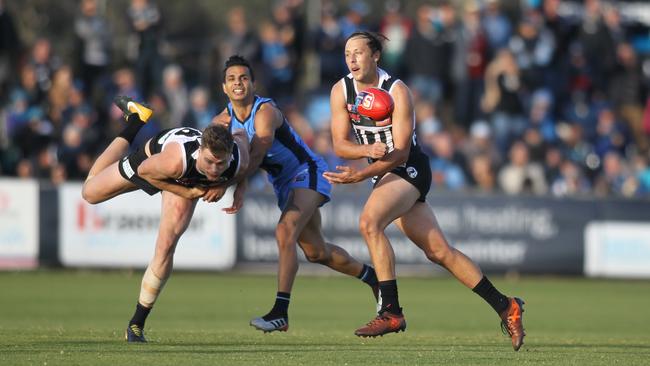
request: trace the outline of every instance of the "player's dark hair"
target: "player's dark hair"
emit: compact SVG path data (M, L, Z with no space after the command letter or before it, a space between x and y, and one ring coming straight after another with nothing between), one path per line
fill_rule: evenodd
M211 153L215 155L220 155L224 153L232 153L234 144L233 136L227 128L221 125L210 125L203 130L201 141L201 147L208 148Z
M363 38L367 40L367 44L371 51L373 53L377 51L381 52L383 49L382 40L390 40L382 34L373 32L365 31L358 31L353 33L346 39L346 44L350 39L358 37Z
M231 55L225 63L224 68L222 72L223 76L223 80L225 83L227 69L234 66L243 66L248 68L251 79L254 83L255 79L253 70L249 62L243 56L237 55Z

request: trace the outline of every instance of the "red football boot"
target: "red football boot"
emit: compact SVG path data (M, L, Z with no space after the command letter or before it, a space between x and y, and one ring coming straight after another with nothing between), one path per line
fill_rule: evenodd
M513 298L509 298L510 303L508 307L500 316L502 320L501 325L503 331L510 335L514 351L518 351L523 344L523 341L525 334L522 321L523 321L523 316L524 308L523 310L524 301L519 298L515 297Z
M384 311L378 315L365 326L360 328L355 331L355 335L362 337L371 337L382 336L385 334L395 332L395 333L406 330L406 321L403 314L396 315L386 311Z

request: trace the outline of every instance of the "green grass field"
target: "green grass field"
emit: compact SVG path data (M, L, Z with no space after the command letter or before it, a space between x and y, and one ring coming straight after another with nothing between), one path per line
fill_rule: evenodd
M650 281L606 281L537 277L512 280L495 277L492 281L506 293L519 295L526 300L525 325L528 335L523 349L513 353L509 339L500 333L497 316L481 299L450 278L399 278L400 296L408 322L407 332L374 339L359 339L352 334L355 328L370 320L374 307L369 289L355 280L339 276L324 277L298 276L292 296L289 333L262 334L247 325L250 318L264 313L271 305L275 292L275 277L268 276L198 273L175 273L147 322L148 344L126 344L122 334L135 306L141 272L40 271L32 273L0 273L0 365L364 365L615 365L650 365Z

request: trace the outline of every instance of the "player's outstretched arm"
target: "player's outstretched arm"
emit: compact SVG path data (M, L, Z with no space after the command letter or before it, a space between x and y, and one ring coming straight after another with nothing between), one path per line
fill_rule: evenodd
M238 212L243 206L244 199L245 193L247 189L247 179L244 179L238 182L234 192L233 193L233 201L230 207L224 208L221 210L229 214L234 214Z
M231 206L223 209L223 211L229 214L237 213L243 205L244 198L247 187L247 178L253 174L258 168L262 161L266 153L271 147L274 140L275 130L281 126L283 122L283 117L278 108L270 104L265 103L256 114L254 123L256 132L250 143L250 153L248 157L248 165L247 169L242 169L236 175L237 186L233 194L233 202ZM242 143L248 143L246 131L238 130L232 134L235 140L244 137ZM241 132L241 137L238 136Z
M245 175L248 170L250 163L250 145L246 131L242 129L238 129L231 133L235 142L239 149L239 167L232 180L235 182L239 182L246 177Z
M284 119L282 114L278 108L271 104L265 102L256 114L254 122L255 128L255 134L250 141L250 150L249 165L244 177L249 177L258 169L262 162L266 153L271 147L274 140L275 132L282 124Z
M175 143L169 143L159 154L155 154L145 160L138 168L138 174L144 179L154 186L162 190L167 191L188 199L193 199L201 197L205 192L205 188L195 187L186 187L173 181L183 175L183 160L181 147Z

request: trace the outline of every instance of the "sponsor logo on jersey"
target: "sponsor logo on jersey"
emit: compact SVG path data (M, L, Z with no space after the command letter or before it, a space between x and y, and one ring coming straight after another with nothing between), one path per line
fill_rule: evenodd
M349 118L352 122L356 124L360 123L361 116L358 114L357 107L355 104L347 104L347 107Z

